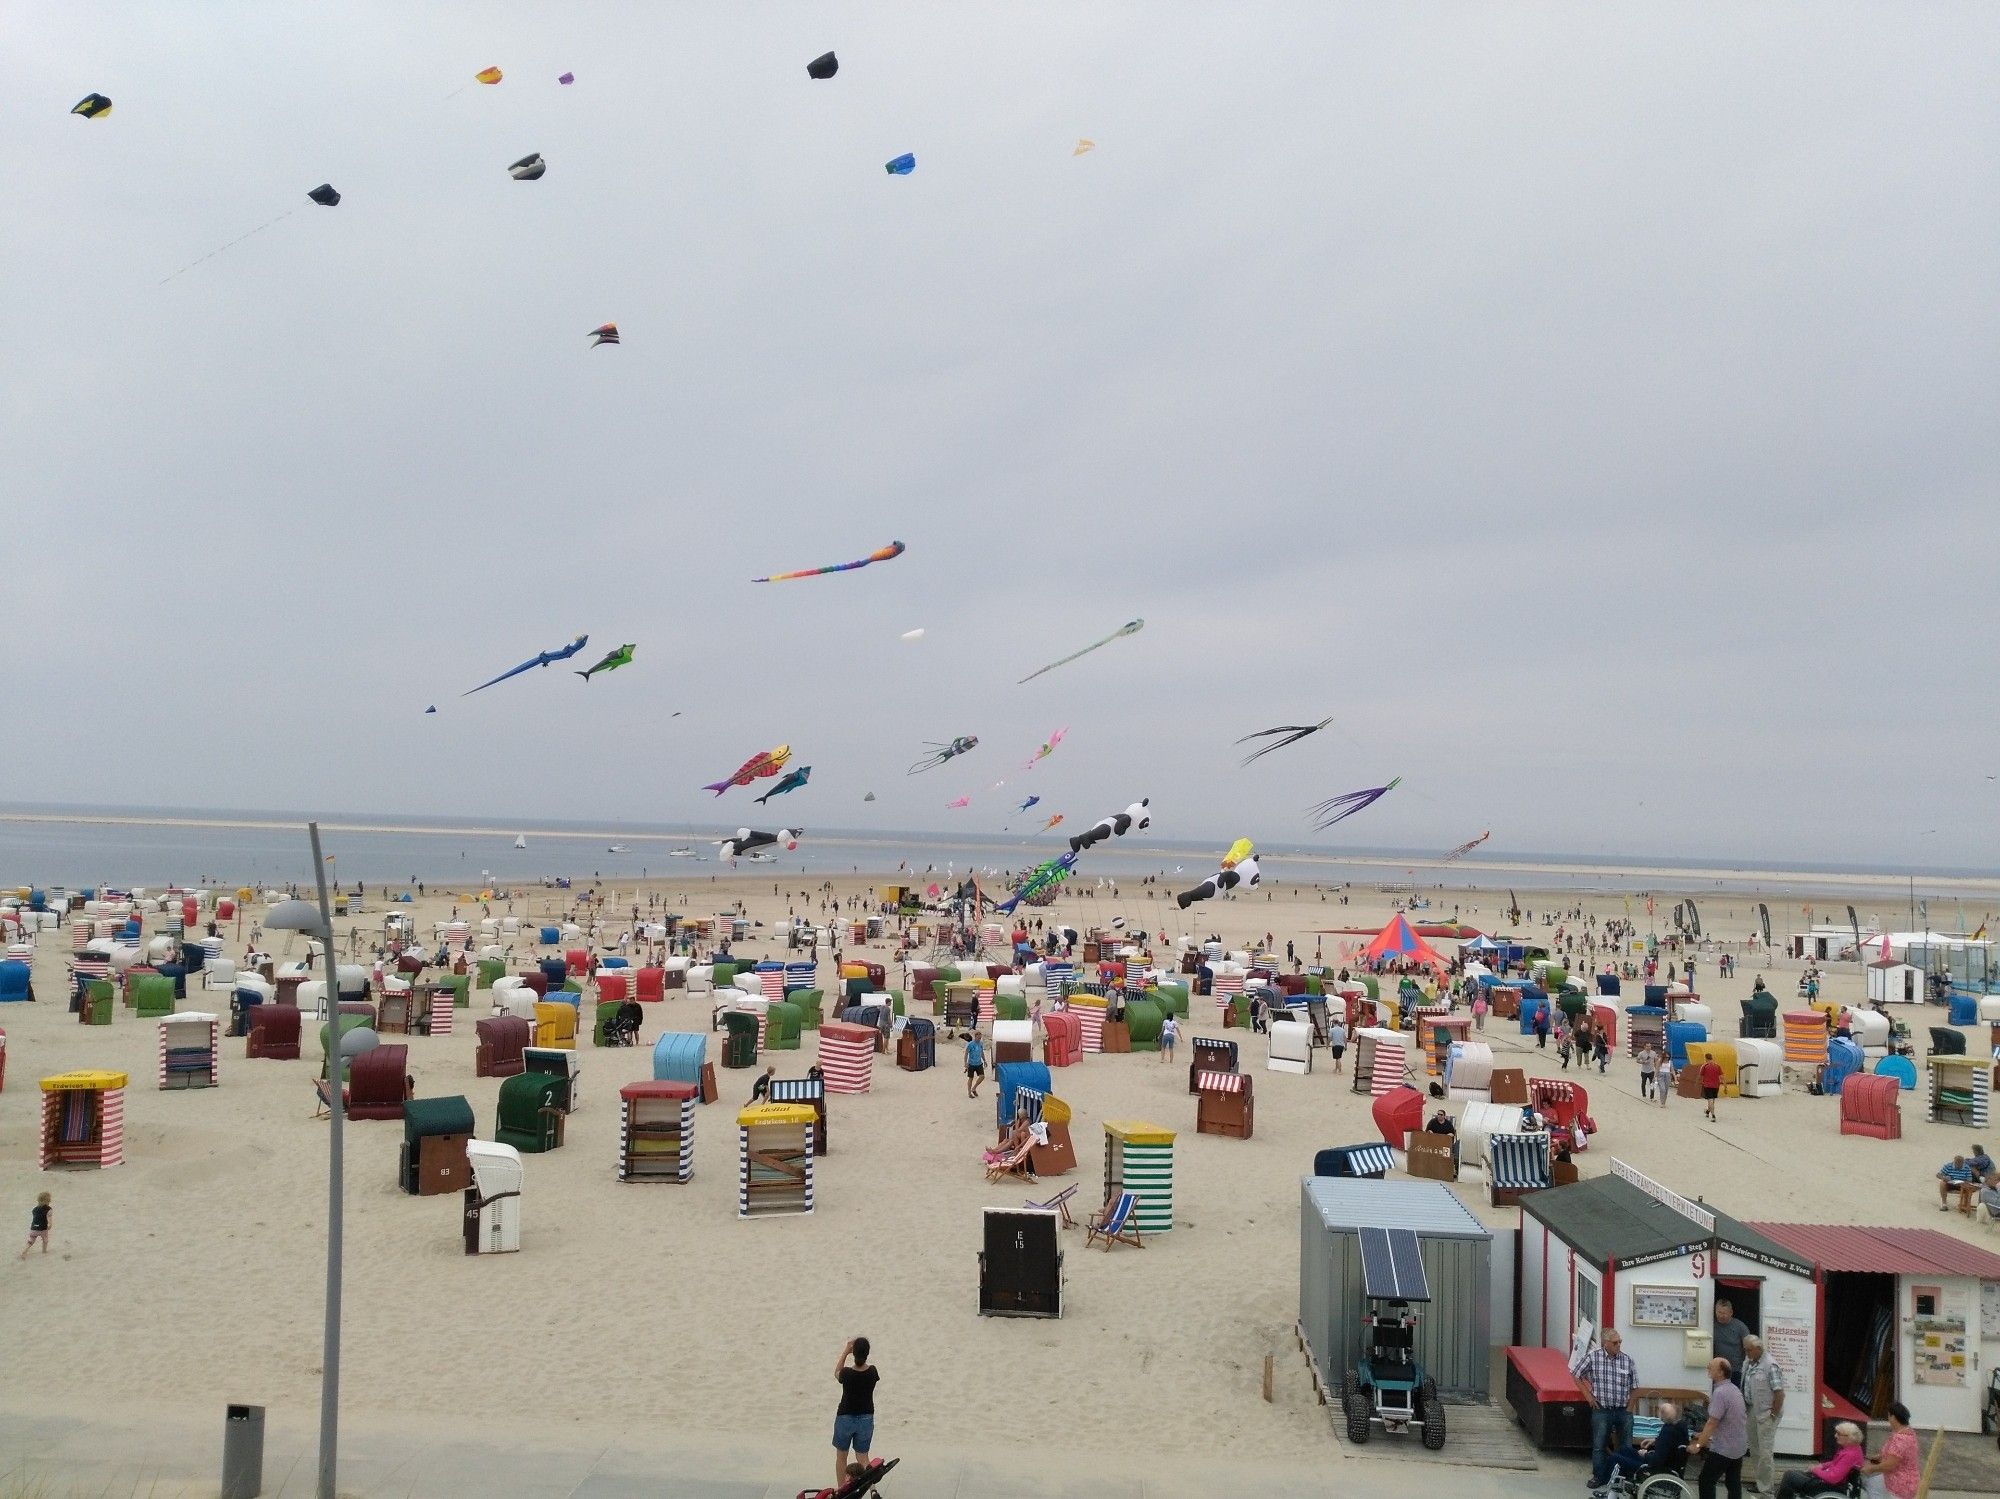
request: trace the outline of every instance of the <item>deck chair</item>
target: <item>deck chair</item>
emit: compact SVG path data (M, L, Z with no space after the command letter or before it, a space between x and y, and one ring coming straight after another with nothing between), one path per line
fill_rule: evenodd
M1015 1177L1032 1182L1038 1180L1034 1172L1029 1158L1033 1147L1033 1141L1031 1137L1010 1154L986 1164L986 1178L989 1183L1000 1181L1009 1177Z
M1078 1184L1072 1184L1044 1203L1030 1200L1023 1203L1026 1208L1057 1211L1061 1227L1072 1228L1076 1225L1067 1206L1078 1190Z
M1144 1247L1137 1221L1138 1192L1122 1191L1113 1199L1108 1200L1103 1209L1091 1217L1087 1225L1086 1249L1101 1238L1107 1252L1117 1243L1126 1243L1136 1247Z

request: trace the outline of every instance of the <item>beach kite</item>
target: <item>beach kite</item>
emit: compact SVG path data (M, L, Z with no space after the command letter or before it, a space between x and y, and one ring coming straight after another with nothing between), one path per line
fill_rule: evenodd
M871 792L864 795L864 802L873 802L877 800L876 795Z
M817 80L831 79L838 71L838 60L834 51L828 51L811 61L806 67L810 78Z
M902 555L906 549L902 541L895 541L887 546L872 552L864 558L841 564L805 569L752 579L753 582L762 583L793 580L860 569L874 563L891 560Z
M324 183L308 192L309 200L321 206L337 206L341 200L341 194L328 183Z
M921 640L925 634L925 628L919 627L903 633L900 638L904 641L911 642Z
M914 774L943 765L949 760L969 752L976 747L979 741L976 736L960 736L946 743L925 741L931 752L911 766L906 774Z
M1017 811L1025 811L1038 804L1041 799L1039 796L1031 795L1017 807Z
M1032 769L1036 762L1049 756L1062 741L1068 731L1067 725L1057 730L1045 741L1034 755L1023 765L1022 769Z
M620 335L616 323L608 322L592 330L588 336L592 339L590 347L596 347L607 344L616 345L620 343Z
M1071 852L1075 854L1111 837L1120 836L1135 828L1142 831L1150 827L1150 798L1142 798L1119 813L1101 818L1082 832L1069 839Z
M113 106L110 97L94 92L85 96L75 104L70 112L88 120L107 117L111 114Z
M430 705L425 711L427 715L433 715L439 711L435 705Z
M574 80L574 74L567 71L558 76L557 82L561 85L566 86L573 84Z
M626 643L613 650L587 670L575 673L587 681L597 673L611 671L631 663L636 647L634 643Z
M1218 872L1197 886L1175 896L1177 906L1183 911L1195 903L1211 899L1219 894L1238 888L1253 888L1261 881L1261 874L1254 856L1254 846L1250 839L1238 839L1221 860Z
M1072 153L1073 157L1082 155L1094 150L1096 143L1088 138L1079 138Z
M764 794L754 799L759 804L763 804L773 797L785 794L805 786L808 782L813 767L807 765L790 772L780 779L777 784Z
M540 653L535 657L507 670L461 695L467 696L515 676L540 667L545 667L555 661L567 659L575 655L586 646L588 639L587 635L580 635L566 647Z
M1058 825L1064 821L1064 814L1058 813L1053 815L1049 818L1038 832L1045 831Z
M502 70L496 66L491 66L481 70L474 75L476 81L481 84L490 86L499 84L502 80L503 76Z
M1025 876L1020 884L1008 898L996 904L996 909L1010 914L1021 904L1044 905L1053 899L1056 887L1072 875L1076 860L1075 852L1067 852L1039 865Z
M1371 805L1400 784L1399 776L1384 786L1345 793L1322 802L1311 809L1309 815L1316 819L1314 826L1316 830L1324 830Z
M970 796L966 795L951 801L946 804L947 809L962 809L968 806L970 801Z
M782 843L787 850L797 849L798 830L781 829L770 833L741 827L733 837L721 840L717 844L722 857L733 859L758 849Z
M1464 856L1490 838L1490 830L1483 832L1475 838L1459 845L1447 852L1443 857L1442 863L1451 863Z
M1275 750L1287 747L1327 727L1333 720L1329 717L1313 725L1282 725L1245 735L1234 743L1241 745L1253 740L1281 736L1272 743L1260 747L1245 758L1240 764L1246 766L1256 759Z
M1135 634L1145 625L1142 617L1129 622L1111 634L1073 653L1047 665L1019 680L1019 685L1075 660L1112 642L1118 638Z
M905 153L885 163L885 170L889 175L906 176L912 174L917 163L913 153Z
M510 176L517 181L538 181L546 172L546 163L538 153L531 153L510 165L508 169Z
M775 777L784 767L792 754L789 744L782 744L772 749L758 753L745 762L730 776L721 781L704 785L701 789L708 789L720 796L733 786L747 786L753 779Z

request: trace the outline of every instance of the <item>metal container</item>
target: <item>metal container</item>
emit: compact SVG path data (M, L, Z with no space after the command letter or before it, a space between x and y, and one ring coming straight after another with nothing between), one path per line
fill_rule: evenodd
M1485 1402L1490 1395L1492 1232L1468 1211L1442 1182L1310 1177L1302 1180L1299 1324L1323 1380L1335 1389L1362 1356L1365 1303L1358 1231L1361 1226L1411 1229L1419 1238L1432 1301L1419 1309L1414 1351L1447 1400Z
M262 1493L265 1408L261 1406L231 1404L226 1407L223 1460L220 1499L255 1499Z

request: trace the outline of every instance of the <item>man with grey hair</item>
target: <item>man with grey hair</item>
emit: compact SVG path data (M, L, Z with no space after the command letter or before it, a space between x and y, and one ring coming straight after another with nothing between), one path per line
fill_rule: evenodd
M1654 1437L1625 1443L1611 1458L1612 1473L1622 1475L1634 1484L1655 1474L1668 1473L1679 1477L1688 1458L1689 1433L1680 1408L1674 1401L1663 1401L1658 1408L1659 1427ZM1591 1488L1592 1499L1607 1499L1613 1490L1612 1478L1608 1475L1605 1484Z
M1743 1339L1744 1360L1739 1378L1748 1413L1750 1445L1745 1464L1747 1486L1753 1486L1763 1495L1770 1496L1775 1489L1774 1440L1777 1426L1782 1416L1785 1394L1782 1369L1766 1357L1762 1339L1753 1333Z
M1690 1455L1700 1454L1703 1460L1698 1479L1699 1499L1716 1499L1718 1482L1726 1484L1729 1499L1742 1499L1741 1469L1749 1446L1747 1409L1742 1394L1731 1378L1732 1370L1728 1359L1718 1357L1710 1359L1707 1370L1712 1384L1708 1419L1690 1447Z

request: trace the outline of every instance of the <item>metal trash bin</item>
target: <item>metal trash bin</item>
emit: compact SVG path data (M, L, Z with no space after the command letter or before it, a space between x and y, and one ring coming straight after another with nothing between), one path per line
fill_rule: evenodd
M265 1408L261 1406L231 1404L226 1407L221 1499L258 1499L262 1489Z

